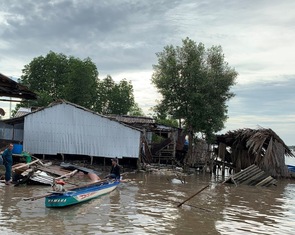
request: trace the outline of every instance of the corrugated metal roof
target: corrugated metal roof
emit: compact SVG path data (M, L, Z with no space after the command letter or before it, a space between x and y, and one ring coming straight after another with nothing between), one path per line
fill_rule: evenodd
M119 157L130 157L137 158L139 153L141 131L138 129L119 122L75 104L65 101L59 101L45 108L40 109L25 116L24 129L24 150L37 154L54 154L58 153L87 155L92 156Z
M19 117L23 116L27 114L31 113L31 108L26 108L23 107L19 108L19 109L16 113L14 117L16 118Z
M113 119L121 122L133 124L137 123L140 124L152 124L154 123L154 119L149 117L130 116L125 115L119 116L121 115L109 115L109 117Z

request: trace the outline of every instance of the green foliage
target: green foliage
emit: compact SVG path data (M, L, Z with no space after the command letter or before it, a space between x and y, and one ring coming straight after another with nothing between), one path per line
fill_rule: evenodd
M237 74L235 70L229 67L225 61L221 46L214 46L206 50L202 43L197 44L188 38L183 41L182 47L166 46L163 52L157 53L158 60L158 64L153 66L154 70L152 78L152 82L161 94L163 98L156 108L159 114L167 114L178 120L182 120L183 124L190 132L197 133L203 133L209 140L213 134L223 129L227 116L227 107L226 102L235 95L230 91L230 87L234 85Z
M98 78L98 74L97 69L94 63L88 58L82 61L77 59L71 56L68 61L69 67L71 68L67 76L67 80L66 84L63 88L64 95L69 101L87 108L93 108L94 104L96 101L97 94Z
M91 108L96 99L96 95L98 71L94 63L88 58L84 60L72 57L68 57L63 54L58 54L51 51L44 57L40 56L33 59L29 64L24 67L22 76L19 82L27 86L28 88L36 93L38 97L37 101L33 101L26 105L37 106L46 106L53 101L59 99L64 99L87 108Z
M89 57L83 60L72 56L68 57L63 54L58 54L51 51L45 57L41 56L33 59L29 64L24 67L22 76L19 82L25 85L37 94L38 98L36 101L24 101L16 106L16 110L21 106L29 107L34 106L41 107L46 106L55 100L63 99L103 114L119 114L117 115L127 114L135 105L133 93L133 88L132 84L124 79L117 84L113 80L110 75L101 81L98 78L98 70Z
M133 116L145 116L145 115L143 111L136 102L135 104L134 102L134 104L130 109L128 113L128 115Z
M98 112L104 114L113 114L122 115L127 114L129 110L131 110L135 103L134 101L133 88L132 84L125 79L121 80L118 84L115 83L111 76L108 75L106 78L98 82L98 98L95 104L94 109Z
M166 139L165 138L154 133L152 133L152 143L157 144L162 142Z
M166 118L168 119L156 119L156 122L160 124L172 127L176 127L177 129L178 125L178 121L175 119L170 119Z

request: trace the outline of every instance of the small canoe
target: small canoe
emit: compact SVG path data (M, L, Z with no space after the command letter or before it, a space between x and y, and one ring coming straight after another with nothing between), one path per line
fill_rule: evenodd
M102 181L104 182L99 182L79 187L71 189L70 191L60 192L53 192L49 195L45 197L45 206L49 208L60 207L65 207L73 205L87 201L98 197L111 192L112 191L116 189L120 182L118 181Z

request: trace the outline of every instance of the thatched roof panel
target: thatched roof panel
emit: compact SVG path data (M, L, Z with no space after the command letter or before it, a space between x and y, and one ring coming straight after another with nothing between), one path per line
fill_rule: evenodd
M234 159L234 164L238 164L241 169L245 168L252 164L256 164L262 169L269 172L273 177L286 176L287 174L287 168L285 164L285 155L293 157L295 156L284 142L273 130L264 128L254 129L245 128L233 131L230 131L225 134L217 136L216 140L219 143L223 143L232 149L232 159ZM245 149L249 153L245 155Z

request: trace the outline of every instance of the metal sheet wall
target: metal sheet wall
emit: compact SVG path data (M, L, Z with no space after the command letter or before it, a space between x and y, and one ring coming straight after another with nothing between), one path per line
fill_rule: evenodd
M0 139L8 140L13 141L19 141L19 142L23 141L23 124L18 124L12 125L1 122L0 123Z
M23 123L18 123L20 124L16 124L15 123L14 128L13 140L18 141L23 141Z
M54 155L58 153L111 157L123 157L138 158L140 143L140 131L127 127L117 122L74 106L66 103L62 103L45 109L29 115L25 117L24 128L24 143L23 141L24 150L36 154L49 154Z
M8 140L12 140L13 136L13 126L11 125L6 124L2 122L0 122L0 139Z

